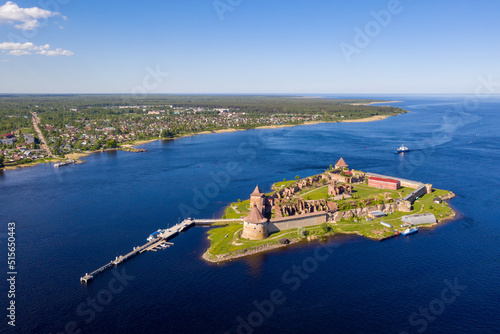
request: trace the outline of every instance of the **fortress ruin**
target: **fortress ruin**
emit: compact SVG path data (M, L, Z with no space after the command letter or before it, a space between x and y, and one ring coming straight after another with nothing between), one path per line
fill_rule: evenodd
M392 212L397 211L410 212L414 201L417 196L422 196L426 193L432 192L432 184L424 185L423 183L350 170L344 159L340 158L333 169L328 170L322 174L298 180L291 185L276 189L272 195L267 196L260 189L258 184L250 196L250 210L249 215L243 218L244 224L242 235L243 239L260 240L267 238L270 233L293 228L318 225L324 222L334 222L344 219L367 216L372 211ZM371 177L376 178L383 177L398 181L397 184L416 189L413 193L403 198L395 199L386 197L384 204L374 203L370 198L358 200L358 206L351 207L347 210L341 210L337 201L344 201L353 197L353 185L363 183ZM328 195L321 199L308 200L306 194L321 187L328 187Z

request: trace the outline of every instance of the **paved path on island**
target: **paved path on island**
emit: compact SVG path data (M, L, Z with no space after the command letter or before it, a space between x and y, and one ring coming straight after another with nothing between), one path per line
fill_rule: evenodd
M36 113L37 112L31 112L33 124L34 128L37 133L42 145L42 147L46 152L48 156L48 157L52 157L52 153L46 142L44 137L41 131L38 126L38 125L40 122L40 120Z

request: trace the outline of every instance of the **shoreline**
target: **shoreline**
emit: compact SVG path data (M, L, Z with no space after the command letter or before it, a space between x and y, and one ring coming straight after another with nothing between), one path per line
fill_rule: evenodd
M56 157L45 159L42 160L50 160L48 161L35 161L25 164L21 164L12 166L8 166L0 167L0 170L15 170L23 168L32 167L41 164L47 164L61 162L71 159L74 160L73 164L82 164L86 161L79 159L94 154L103 152L116 151L120 150L130 152L142 152L147 150L133 148L135 147L131 145L127 145L122 148L121 147L104 149L92 151L79 152L75 152L66 154L64 158ZM159 139L153 139L146 142L151 142ZM145 144L144 142L139 145Z
M342 121L342 122L349 123L357 123L370 122L383 120L389 117L392 117L389 115L377 115L368 118L358 119Z
M142 152L132 150L137 148L135 147L147 144L160 140L174 140L199 135L203 135L234 132L239 131L270 129L274 129L290 127L311 125L331 123L355 123L379 121L391 117L400 115L380 115L359 119L332 121L309 121L301 124L267 125L246 129L240 129L230 128L211 131L204 131L193 133L171 138L157 138L125 142L117 148L98 150L94 151L76 152L65 155L65 158L50 158L55 160L53 161L35 161L31 163L12 166L5 166L0 168L0 170L15 170L21 168L33 167L39 164L56 162L68 159L73 159L79 164L84 163L84 160L79 159L95 153L118 150L133 152ZM385 102L373 102L368 104L379 103L402 102L400 101L389 101Z
M274 250L281 248L285 248L290 245L298 243L303 240L292 239L288 245L278 244L268 244L257 247L256 248L243 250L232 253L219 255L209 255L210 247L202 254L202 259L208 262L216 264L227 262L232 260L241 258L257 254L265 253Z
M377 104L388 103L400 103L405 101L383 101L381 102L377 102L361 103L354 103L350 105L359 106L365 106Z
M302 239L295 238L289 239L289 244L276 244L274 239L268 244L264 244L253 248L245 249L229 253L217 255L210 254L211 245L202 255L202 259L210 263L217 264L223 263L253 255L265 253L282 248L287 248L288 246L302 242L316 242L322 239L327 239L340 236L356 236L360 238L364 238L370 240L380 242L400 236L401 235L393 235L385 237L376 238L363 235L355 231L351 232L336 232L322 236L312 235ZM440 225L458 220L461 216L450 206L452 211L450 215L439 220L433 224L418 226L422 229L430 229L438 227Z

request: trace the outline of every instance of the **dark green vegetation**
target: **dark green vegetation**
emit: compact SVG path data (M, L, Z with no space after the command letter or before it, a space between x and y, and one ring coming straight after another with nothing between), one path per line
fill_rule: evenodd
M385 115L388 109L403 112L400 108L375 106L351 105L357 103L384 102L379 100L308 98L303 98L299 96L243 95L148 95L144 97L129 95L0 95L0 103L7 109L13 111L23 108L30 107L32 111L47 109L63 111L73 108L105 108L117 106L149 105L158 106L168 104L177 107L192 108L196 107L240 109L242 112L263 113L267 114L276 112L285 113L315 113L319 111L330 113L338 112L345 115L366 112L365 117L376 115L375 111L379 111Z
M0 97L0 131L9 131L28 126L30 121L23 116L29 116L29 110L44 114L45 121L57 127L61 127L72 121L79 119L113 119L131 114L139 116L144 114L143 110L133 106L161 107L172 106L172 110L178 108L187 110L195 108L203 108L208 109L204 113L208 115L218 114L212 109L221 108L237 111L244 113L251 113L251 117L268 116L275 114L290 115L294 114L311 115L318 115L332 121L338 120L337 117L343 116L348 119L355 119L369 117L377 115L396 115L406 111L395 107L352 105L354 103L370 103L378 100L352 100L274 96L192 95L151 95L141 98L130 95L4 95ZM74 109L78 110L78 113L70 113ZM118 108L118 107L130 106L131 108Z
M4 134L18 129L27 128L31 127L31 116L28 110L23 108L10 106L11 105L4 106L0 101L0 134Z

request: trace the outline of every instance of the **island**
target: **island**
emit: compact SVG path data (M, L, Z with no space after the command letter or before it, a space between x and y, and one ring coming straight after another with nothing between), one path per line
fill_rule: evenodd
M209 262L222 262L282 247L305 240L312 240L340 234L353 234L380 241L423 228L428 228L442 222L452 220L456 214L446 201L455 196L453 192L439 189L434 189L432 185L410 180L349 169L344 159L340 158L334 166L330 165L324 173L304 178L297 176L295 180L276 182L272 187L272 192L264 194L257 185L248 200L234 202L225 209L224 219L240 219L240 222L224 223L208 232L210 246L202 257Z

